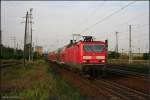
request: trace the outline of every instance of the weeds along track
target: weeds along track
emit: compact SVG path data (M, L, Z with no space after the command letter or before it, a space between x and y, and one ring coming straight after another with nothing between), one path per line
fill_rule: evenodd
M121 98L123 99L121 100L149 100L150 96L150 95L146 94L130 88L124 86L108 80L103 79L100 79L92 81L93 84L97 85L97 86L106 90L113 94L117 95Z
M98 79L90 80L86 78L82 77L78 74L74 72L64 68L63 66L55 63L50 62L52 63L50 64L58 73L61 77L63 79L69 83L70 84L78 88L81 92L81 94L84 94L89 96L90 100L148 100L148 95L145 94L132 89L130 89L124 86L119 85L113 82L104 80L105 79Z

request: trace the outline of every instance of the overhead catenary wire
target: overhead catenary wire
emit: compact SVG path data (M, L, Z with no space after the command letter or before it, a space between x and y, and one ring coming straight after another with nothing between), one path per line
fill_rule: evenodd
M97 10L94 9L84 21L85 21L84 24L85 24L85 22L87 23L89 20L91 15L92 17L96 12ZM107 2L105 1L103 1L103 5L102 3L101 6L98 8L103 7L105 6L105 3L104 2Z
M134 31L134 32L138 31L139 33L139 29L144 29L144 28L148 29L149 24L135 24L131 26L135 26L132 28ZM128 29L121 31L122 30L118 30L122 33L120 34L127 34L128 33ZM111 33L113 33L112 31ZM146 33L145 31L144 33ZM142 31L142 33L143 33L143 32ZM121 39L122 39L122 38L121 37Z
M101 23L109 18L114 15L126 8L130 6L130 5L135 3L137 1L134 1L126 5L115 11L109 15L98 21L94 24L86 28L82 31L79 33L81 34L86 31L100 23Z
M142 15L142 17L146 15L143 14L146 12L139 14L138 15L127 20L122 23L116 25L114 26L113 24L113 27L117 27L118 30L118 27L121 27L125 24L127 24L126 27L128 24L129 22L134 21L141 17ZM149 24L141 24L143 25L139 24L138 23L138 27L134 27L132 28L135 29L136 28L136 30L141 29L141 28L149 26ZM124 33L128 32L128 29L124 31L121 31L121 34L123 32ZM113 33L115 31L110 32ZM107 29L108 31L108 26ZM112 26L112 25L111 24L111 26ZM134 26L135 26L135 25L134 24Z
M134 21L141 17L142 15L142 17L145 16L145 11L144 13L138 14L138 15L133 17L122 23L116 25L113 27L118 27L116 28L121 27L122 27L123 24L129 24L129 22Z
M92 16L93 18L93 15L98 11L95 9L91 11L88 15L89 16L85 16L87 17L83 19L83 21L78 25L81 25L89 22L90 17ZM105 6L105 2L106 2L108 1L103 1L103 3L99 6L97 7L100 8L101 8ZM74 31L70 32L73 33L74 33ZM77 26L77 28L78 28L78 27Z
M150 25L148 24L135 24L131 25L135 27L132 28L135 29L145 28ZM147 27L147 29L148 29L148 28Z
M149 26L149 24L141 24L141 25L139 24L139 25L136 25L136 24L131 26L135 26L135 27L131 28L134 29L134 31L138 31L139 29L146 28L148 29L147 27ZM127 29L123 31L120 30L121 33L128 33L128 29ZM136 27L136 26L138 26Z
M149 24L142 24L144 25L139 25L136 27L131 28L133 29L135 34L135 32L138 33L143 33L141 34L138 34L142 36L142 35L143 34L148 32L149 31L140 32L139 30L144 28L148 29ZM127 35L128 31L128 30L124 31L119 31L122 33L126 33ZM133 25L131 26L135 26L137 25Z

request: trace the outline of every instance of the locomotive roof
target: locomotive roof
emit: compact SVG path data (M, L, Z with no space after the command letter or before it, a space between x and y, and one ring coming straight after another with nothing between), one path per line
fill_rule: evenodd
M89 41L91 42L87 41L80 41L82 40L79 41L72 44L69 43L69 44L63 47L56 49L58 50L53 51L53 53L61 52L62 51L66 48L68 48L74 45L81 43L88 43L92 42L90 43L97 42L106 43L103 41Z
M77 44L81 42L84 43L90 43L91 42L91 43L95 42L99 42L106 43L104 41L79 41L77 42L76 42L72 44L69 43L66 47L67 47L67 48Z

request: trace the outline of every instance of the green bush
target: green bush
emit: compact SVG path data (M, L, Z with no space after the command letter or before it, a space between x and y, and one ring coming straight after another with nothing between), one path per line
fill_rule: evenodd
M23 51L21 50L15 50L12 48L1 46L0 51L0 58L3 59L19 59L23 58Z
M149 56L148 53L144 53L143 55L143 59L146 60L150 57Z
M110 51L108 55L108 58L111 59L118 59L120 56L120 54L113 51Z

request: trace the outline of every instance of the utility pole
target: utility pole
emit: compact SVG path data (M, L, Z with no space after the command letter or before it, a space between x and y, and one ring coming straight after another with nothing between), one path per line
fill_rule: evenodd
M131 25L129 25L129 64L133 63L132 62L132 53L131 40L132 42L131 37Z
M32 30L33 32L32 27L32 22L33 24L32 19L32 12L33 8L30 8L30 13L28 17L28 22L29 20L28 24L29 23L28 27L29 25L28 30L28 31L30 34L29 40L30 38L29 45L29 62L33 59L32 54Z
M0 47L2 44L2 31L0 29Z
M149 59L149 66L150 64L150 31L149 34L149 53L148 51ZM150 74L150 69L149 71L149 76ZM149 28L150 30L150 26L149 24Z
M105 43L106 43L107 55L107 61L108 59L108 38L106 38Z
M30 12L28 15L28 19L27 17L28 21L27 19L28 26L27 31L28 29L28 35L27 39L29 40L28 43L28 59L30 63L31 55L31 34L29 34L31 30L30 29L30 24L31 26L30 21Z
M116 32L116 53L118 53L118 32Z
M24 42L24 67L26 64L26 39L27 35L26 37L27 33L27 21L28 15L28 11L27 11L25 24L25 29Z
M32 22L33 24L32 19L32 8L30 8L30 13L28 10L26 15L27 16L22 18L26 18L25 25L25 31L24 44L24 51L25 61L27 57L30 63L30 61L31 61L33 57L32 56L32 51L33 53L32 46L32 30L33 32L32 27Z
M17 45L16 50L20 49L19 48L18 42Z
M138 48L139 52L139 57L140 55L140 48Z
M32 42L32 30L33 32L32 27L32 12L33 8L30 8L30 19L31 23L30 21L31 34L31 48L30 46L31 52L31 60L33 60L33 55Z
M2 30L0 30L0 54L2 57L2 47L3 49L2 44Z
M34 57L34 54L35 42L33 42L32 47L32 61Z
M14 56L16 52L16 37L14 36L9 38L12 40L13 40L14 44Z
M150 66L150 31L149 33L149 50L148 54L149 60L149 64L148 65ZM150 67L149 68L149 80L150 78ZM149 24L149 28L150 30L150 26ZM149 93L150 95L150 90ZM149 87L149 89L150 89L150 88Z
M125 49L122 49L122 56L123 54L123 50Z
M116 32L116 51L115 49L116 53L116 59L118 55L118 32Z
M16 39L15 35L13 39L14 41L14 55L16 52Z

